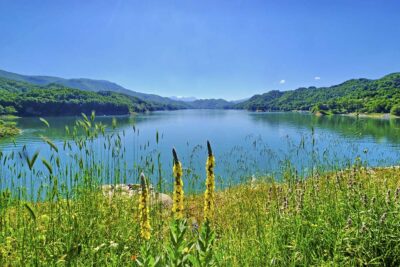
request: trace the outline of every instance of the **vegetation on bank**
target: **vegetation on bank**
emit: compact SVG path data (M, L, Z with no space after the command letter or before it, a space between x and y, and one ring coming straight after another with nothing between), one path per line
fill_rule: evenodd
M329 87L315 87L301 88L289 91L273 91L260 95L256 95L244 102L238 104L234 107L251 110L274 111L285 111L300 110L331 114L362 113L391 113L395 115L400 114L400 73L394 73L377 80L361 79L357 79L349 80L341 84Z
M66 139L63 145L56 145L49 138L44 138L51 151L50 155L30 152L25 148L19 153L0 154L0 249L0 265L66 265L89 266L97 265L128 266L290 266L361 266L365 265L396 266L400 265L400 173L398 168L368 168L366 163L359 160L344 170L333 170L328 173L320 173L317 166L313 166L310 176L302 179L289 164L285 169L282 181L277 183L274 177L263 177L247 183L215 191L215 159L208 143L208 155L204 155L206 177L204 194L184 192L184 181L189 182L177 152L172 153L173 165L170 176L174 184L172 210L152 203L149 196L149 180L141 176L141 193L129 198L122 194L116 194L111 198L100 190L103 183L124 183L126 173L140 173L125 170L124 154L125 150L118 133L105 134L104 125L95 123L93 115L79 120L73 128L67 130L67 135L73 139ZM157 160L148 158L149 165L139 166L140 172L157 177ZM96 144L104 150L99 154L112 155L107 161L97 157ZM62 162L58 153L69 153L70 161ZM104 141L97 143L97 136L104 136ZM156 187L162 192L162 179ZM14 161L14 157L20 157L25 161Z
M15 136L19 134L20 132L20 130L16 127L16 123L12 121L5 121L0 119L0 138L7 137Z

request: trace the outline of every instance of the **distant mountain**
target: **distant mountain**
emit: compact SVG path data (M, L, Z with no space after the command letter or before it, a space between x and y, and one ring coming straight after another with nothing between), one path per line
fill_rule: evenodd
M41 76L23 75L5 71L0 69L0 77L17 81L27 82L33 84L43 86L51 84L55 84L62 85L66 87L80 89L80 90L97 92L102 91L110 91L124 94L130 96L136 97L143 100L160 104L164 105L168 109L181 109L188 108L184 102L178 101L173 100L167 97L163 97L156 95L137 92L127 89L115 83L109 81L103 80L96 80L83 78L73 79L66 79L57 77L47 76Z
M238 104L246 101L250 99L248 98L244 98L246 99L242 99L230 101L230 102L234 104Z
M285 111L298 110L311 111L325 113L349 113L353 112L372 113L386 113L390 112L392 108L400 106L400 73L393 73L376 80L364 79L352 79L338 85L316 88L318 87L299 88L295 90L287 91L279 91L275 90L259 95L255 95L248 100L235 105L234 108L265 111Z
M181 109L185 109L189 108L194 109L223 109L230 108L234 105L232 103L222 99L206 99L200 100L193 97L164 97L153 94L149 94L133 91L125 88L115 83L104 80L96 80L83 78L67 79L49 76L41 76L23 75L5 71L0 69L0 77L8 79L32 84L41 86L56 85L61 85L66 87L95 92L108 91L126 95L129 96L136 97L150 104L152 108L158 110Z
M172 96L168 98L170 98L170 99L178 101L188 102L192 102L198 99L195 97L186 97L176 96Z
M190 108L195 109L229 109L234 107L234 104L223 99L200 99L192 102L188 102Z

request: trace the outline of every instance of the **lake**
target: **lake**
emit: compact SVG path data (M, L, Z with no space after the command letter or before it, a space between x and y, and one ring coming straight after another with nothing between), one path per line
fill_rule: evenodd
M81 175L78 167L72 171L74 165L78 165L78 157L86 159L90 156L91 164L103 164L103 168L96 174L103 183L123 182L136 183L139 172L144 171L154 184L161 182L166 190L170 188L172 177L172 158L171 149L175 146L185 171L185 183L188 190L202 190L204 183L207 139L211 142L216 158L217 187L224 187L256 177L270 175L280 180L289 169L301 178L315 171L329 171L349 166L358 158L365 164L372 166L387 166L397 164L400 158L399 150L400 140L400 120L394 119L389 120L343 116L333 116L319 117L306 113L261 113L231 110L181 110L146 113L130 116L116 117L116 128L112 129L112 117L97 117L95 121L109 126L104 137L100 135L92 140L89 147L93 154L86 152L66 134L65 126L72 128L78 117L66 117L46 118L50 125L50 129L37 118L22 118L18 120L18 127L23 130L21 135L13 139L0 140L0 149L7 157L0 169L2 187L17 187L22 186L36 190L40 184L45 184L48 179L42 162L35 163L36 173L31 177L25 163L24 154L31 156L38 150L39 157L54 163L58 156L61 165L57 169L60 179L68 172L69 181L63 181L68 186L72 184L71 172ZM43 136L52 141L59 149L57 153L43 140ZM13 164L17 166L24 164L25 167L9 168Z

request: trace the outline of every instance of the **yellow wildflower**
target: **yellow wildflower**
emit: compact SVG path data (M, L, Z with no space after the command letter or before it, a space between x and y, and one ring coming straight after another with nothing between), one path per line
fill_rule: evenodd
M183 175L182 166L178 159L175 149L173 149L173 156L174 160L173 169L173 173L175 180L174 184L173 201L173 205L172 210L174 214L176 219L182 219L183 217L184 203L183 205L184 197L183 184L182 177Z
M214 171L215 163L215 159L212 153L211 146L209 142L207 142L208 154L208 158L206 164L206 175L207 173L206 182L205 200L204 209L204 217L205 221L210 220L212 217L214 210L214 206L215 198L214 194L215 188L215 178Z
M146 179L143 173L142 173L140 178L141 180L141 191L139 205L140 219L141 233L141 237L146 240L149 240L151 236L151 230L149 214L149 193L147 184Z

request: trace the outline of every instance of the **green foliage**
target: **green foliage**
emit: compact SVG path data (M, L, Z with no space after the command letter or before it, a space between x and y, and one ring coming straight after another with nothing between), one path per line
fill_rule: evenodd
M273 91L260 95L256 95L244 102L238 104L234 107L251 110L272 111L291 111L295 110L312 111L325 111L331 113L350 113L354 112L373 113L388 113L394 105L400 104L400 73L394 73L377 80L359 79L350 80L338 85L327 87L316 88L316 87L301 88L291 91L279 92L281 91Z
M391 114L396 116L400 116L400 105L395 105L391 108L390 112Z
M9 137L17 135L21 132L20 131L16 126L16 123L12 121L10 121L0 120L0 138L5 137Z
M151 252L151 246L148 244L144 244L141 249L140 253L140 257L136 259L136 262L138 266L145 267L154 267L163 266L160 257L154 257Z
M6 106L4 109L4 113L8 115L12 115L17 113L16 109L12 106Z
M12 115L17 113L16 109L12 106L8 106L4 107L1 105L0 106L0 116L3 115Z
M186 220L178 220L173 221L170 227L170 243L166 250L167 250L166 257L166 264L169 266L175 266L180 267L187 266L189 262L189 253L191 245L190 243L186 241L186 233L188 228Z
M173 220L170 226L169 237L169 241L161 255L154 256L150 248L150 243L143 243L141 250L141 256L136 261L139 266L172 266L176 267L193 266L199 267L214 266L218 266L214 253L213 248L215 241L215 234L209 222L205 222L199 235L194 237L188 234L187 220L177 219L178 220Z
M195 245L194 255L190 258L194 266L202 267L211 266L216 266L218 265L213 251L213 247L215 242L215 234L211 227L210 221L205 221L203 225L199 236L197 241Z

